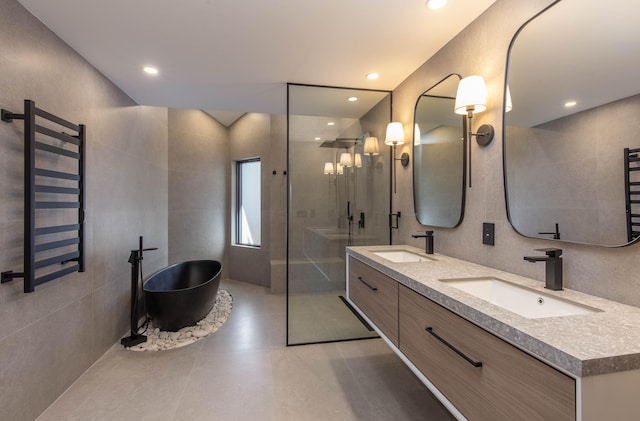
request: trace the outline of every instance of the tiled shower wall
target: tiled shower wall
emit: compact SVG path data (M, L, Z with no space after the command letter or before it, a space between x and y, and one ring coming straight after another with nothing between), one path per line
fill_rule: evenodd
M145 275L167 264L167 199L167 112L165 108L142 107L137 105L14 0L0 0L0 107L22 114L24 98L34 100L37 106L71 121L85 124L87 128L86 219L86 272L69 275L37 287L35 293L23 294L21 278L0 287L0 420L33 420L95 361L126 332L128 326L130 275L130 266L127 262L130 250L137 247L139 235L145 236L145 245L160 250L146 253L143 265ZM22 271L23 219L23 164L22 121L0 123L0 270Z

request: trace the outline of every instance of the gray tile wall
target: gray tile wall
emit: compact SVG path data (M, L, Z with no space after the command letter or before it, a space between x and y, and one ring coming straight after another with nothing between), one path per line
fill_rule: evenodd
M234 239L230 240L229 255L229 273L231 279L240 280L267 287L271 286L270 243L270 211L271 188L272 183L281 183L285 176L282 168L274 168L271 163L271 116L267 114L248 113L243 116L232 125L229 130L230 140L230 161L234 161L257 157L261 158L261 248L234 246ZM225 225L230 232L230 221ZM276 169L277 174L271 174ZM230 197L234 197L233 192Z
M131 249L137 247L139 235L144 235L147 246L158 246L159 250L147 254L142 266L146 275L167 263L167 109L138 106L14 0L0 0L0 102L1 107L20 114L23 110L23 99L35 100L37 106L67 119L87 125L86 254L87 271L70 275L37 287L35 293L23 294L21 279L0 285L0 420L33 420L79 376L128 330L130 267L127 261ZM0 213L0 270L22 271L23 219L23 170L22 121L10 123L0 122Z
M230 278L269 287L271 283L271 259L276 259L278 268L276 275L283 283L284 269L286 224L286 117L282 116L254 113L245 114L228 128L200 110L169 109L169 259L171 263L196 259L215 259L223 262L223 278ZM232 183L232 161L254 157L261 157L262 198L261 245L258 249L232 246L232 225L231 210L233 206ZM278 158L272 161L272 155Z
M229 133L227 128L205 113L199 110L169 109L169 234L169 263L200 259L211 259L223 262L223 278L228 277L229 269L227 263L227 247L229 236L229 176L230 172L229 151Z
M564 250L565 282L567 287L640 307L640 279L637 275L637 264L640 246L636 244L625 248L606 248L524 238L515 232L508 221L505 208L502 163L502 102L506 60L509 44L516 31L523 23L550 4L552 0L498 0L493 6L436 54L393 91L393 120L403 122L406 130L412 126L415 102L421 93L451 72L457 72L464 76L479 74L485 78L489 94L487 111L474 116L474 129L484 123L494 124L496 136L492 144L482 149L473 141L473 187L467 191L466 213L463 223L457 229L435 229L435 251L540 280L544 279L544 265L523 262L523 255L532 255L534 248L558 246ZM421 247L423 243L409 236L416 231L424 229L413 216L411 170L398 167L398 192L393 196L394 210L402 211L400 230L395 232L393 242L397 244L409 244ZM482 222L495 222L495 246L481 245ZM397 152L411 152L410 142Z
M287 121L285 115L271 115L270 131L271 135L270 143L271 161L271 168L277 172L275 177L270 178L270 202L269 206L270 226L270 251L271 272L270 276L272 293L281 293L285 292L286 276L286 234L287 212L287 177L284 173L287 169L287 160L286 156L287 144Z

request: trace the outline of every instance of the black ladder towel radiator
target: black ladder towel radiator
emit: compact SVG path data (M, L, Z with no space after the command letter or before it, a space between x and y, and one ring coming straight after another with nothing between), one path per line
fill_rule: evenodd
M36 286L71 273L85 271L84 234L85 202L85 125L72 123L36 107L34 101L26 99L24 103L24 114L15 114L3 109L0 116L3 121L24 120L24 273L16 273L9 271L2 272L1 283L20 277L24 278L24 293L33 292Z
M631 149L625 147L624 152L625 173L624 171L625 183L625 195L626 207L627 229L627 239L629 243L640 236L640 148Z

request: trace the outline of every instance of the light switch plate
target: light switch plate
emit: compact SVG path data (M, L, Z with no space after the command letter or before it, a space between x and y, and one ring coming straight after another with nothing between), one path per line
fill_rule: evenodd
M488 245L494 245L494 223L483 223L483 234L482 243Z

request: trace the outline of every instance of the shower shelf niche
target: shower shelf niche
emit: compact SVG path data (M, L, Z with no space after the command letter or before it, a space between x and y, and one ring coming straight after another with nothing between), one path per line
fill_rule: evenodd
M2 272L1 282L4 283L20 277L24 279L24 293L33 292L37 286L71 273L85 271L84 235L85 141L85 126L81 124L74 124L36 107L34 101L26 99L24 103L24 113L18 115L2 108L1 116L2 121L24 120L24 272L18 274L11 271Z

